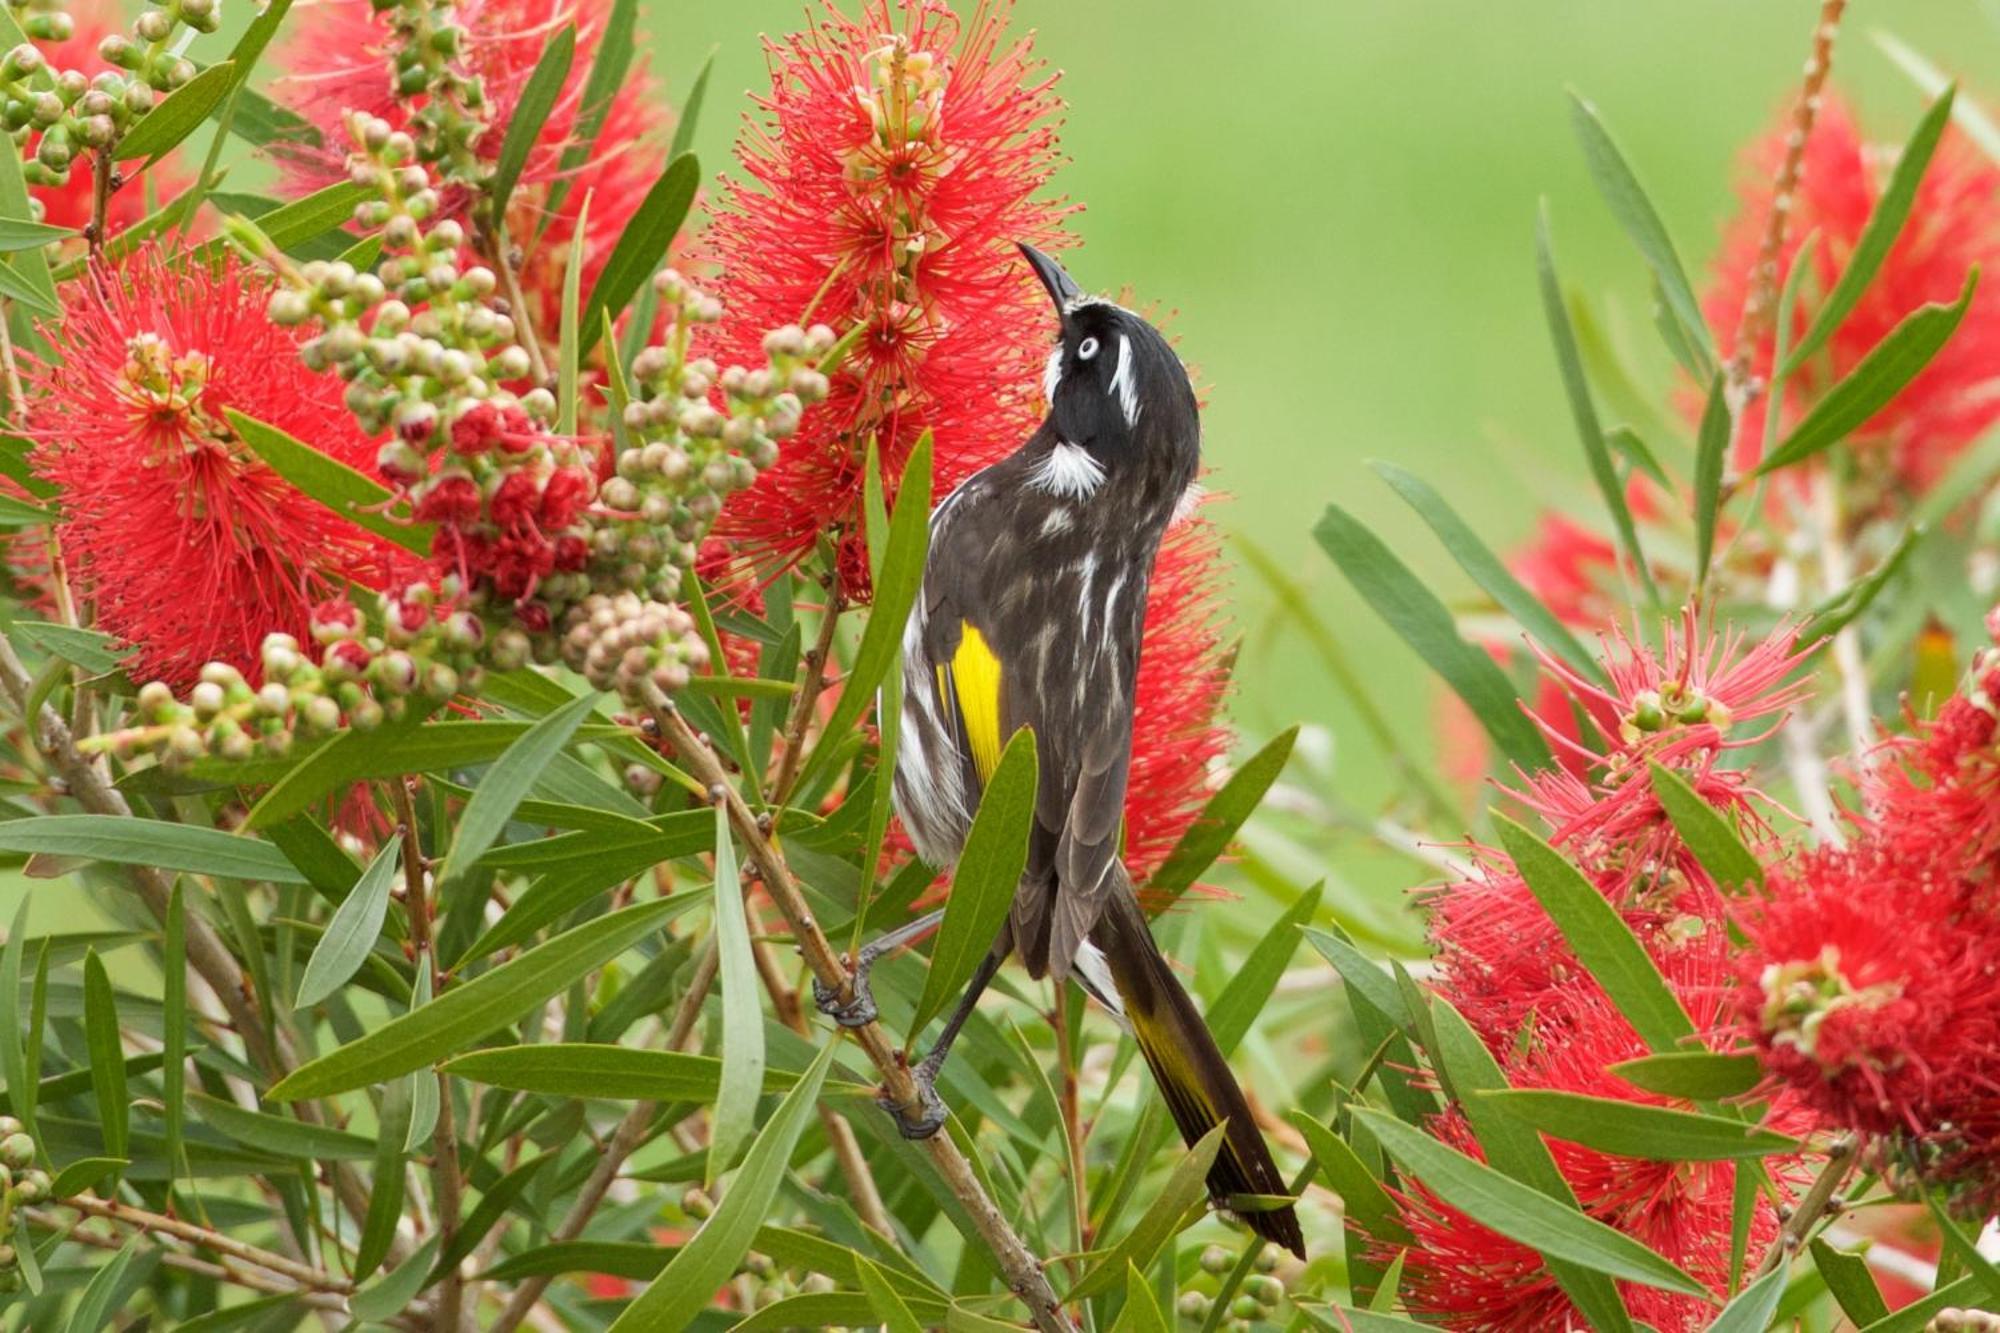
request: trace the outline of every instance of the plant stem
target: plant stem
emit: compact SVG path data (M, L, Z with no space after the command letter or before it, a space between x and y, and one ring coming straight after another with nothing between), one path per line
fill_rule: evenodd
M783 732L784 746L777 775L771 786L770 802L774 820L780 816L801 768L805 736L815 714L818 700L828 683L826 668L845 602L836 572L828 577L832 579L815 643L805 656L805 678Z
M148 1232L168 1236L256 1266L307 1289L332 1292L350 1292L354 1285L347 1279L314 1268L286 1257L232 1238L220 1232L168 1216L87 1195L80 1195L60 1201L58 1206Z
M92 208L91 219L85 230L85 237L93 259L101 254L106 236L114 165L110 149L97 150L92 161Z
M517 340L529 356L532 373L538 385L547 387L551 378L533 313L528 306L512 259L510 242L502 227L486 228L487 250L501 279L515 327Z
M1858 1143L1852 1135L1843 1134L1832 1143L1827 1151L1825 1164L1768 1249L1755 1276L1761 1278L1778 1268L1802 1247L1814 1226L1829 1212L1837 1193L1855 1166L1858 1158Z
M788 923L800 951L816 978L846 999L852 999L852 976L845 962L836 954L806 902L783 857L733 785L716 753L691 729L665 694L647 683L645 700L661 733L694 776L722 803L771 899ZM930 1159L942 1182L966 1210L1010 1289L1025 1303L1037 1327L1045 1333L1076 1333L1035 1256L1030 1252L986 1192L951 1134L940 1133L915 1144ZM875 1022L851 1030L858 1045L882 1075L887 1099L913 1112L919 1108L919 1094L903 1054Z

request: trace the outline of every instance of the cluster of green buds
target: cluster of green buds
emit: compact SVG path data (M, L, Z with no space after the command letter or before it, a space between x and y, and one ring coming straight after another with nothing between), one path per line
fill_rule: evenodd
M1259 1323L1274 1319L1285 1294L1284 1283L1274 1274L1278 1264L1278 1251L1266 1245L1260 1252L1255 1265L1256 1271L1245 1278L1230 1302L1226 1317L1216 1325L1235 1333L1243 1333ZM1191 1324L1207 1325L1214 1314L1215 1297L1198 1290L1187 1290L1180 1295L1175 1308L1180 1319ZM1209 1245L1200 1253L1199 1262L1202 1271L1219 1279L1235 1268L1236 1258L1220 1245Z
M1947 1308L1939 1311L1925 1327L1925 1333L2000 1333L2000 1315L1974 1309L1960 1308Z
M439 190L413 136L377 117L351 112L347 124L357 147L349 159L349 179L371 193L354 211L357 225L382 237L384 258L373 273L343 261L316 261L292 268L259 244L260 256L277 263L286 281L271 295L269 318L283 326L315 323L321 331L303 347L309 366L332 370L348 382L347 404L369 431L394 430L394 438L383 448L380 464L386 478L411 486L428 474L425 458L451 423L481 402L520 406L530 417L545 423L555 415L555 398L543 387L517 398L502 386L529 374L531 359L517 341L515 319L492 301L498 278L489 267L462 262L466 237L460 222L439 216Z
M485 170L473 147L485 129L488 105L482 81L459 64L472 35L460 20L455 0L370 0L373 10L387 14L395 34L395 94L412 105L410 119L421 161L436 166L445 178L471 186L482 182Z
M592 594L570 610L563 621L562 652L565 663L599 689L616 691L629 703L642 704L648 682L667 694L686 687L693 672L708 664L710 653L691 615L678 605L644 599L629 591L611 595Z
M751 1308L761 1310L798 1296L826 1294L836 1290L838 1284L829 1275L818 1273L798 1275L779 1267L769 1256L753 1251L747 1254L737 1269L736 1276L748 1286Z
M315 607L310 621L316 654L285 633L267 634L261 647L262 684L255 687L233 665L209 662L184 700L162 681L149 682L137 693L135 726L84 741L88 748L109 750L123 758L150 751L172 769L209 756L235 761L288 754L296 741L319 739L346 727L367 731L417 712L425 713L478 682L484 662L525 662L528 642L515 630L512 642L491 642L481 619L422 582L381 596L373 617L343 598Z
M99 43L99 55L116 68L91 76L80 70L55 68L32 42L19 44L0 57L0 123L25 148L31 134L40 135L33 153L24 164L27 181L36 185L65 185L78 154L108 149L154 106L159 97L186 84L197 73L194 63L179 53L177 40L183 28L199 33L213 33L220 25L220 0L154 0L133 22L130 35L115 32ZM39 0L26 4L9 3L24 34L37 40L62 41L73 35L74 21L60 5Z
M37 1145L20 1120L0 1114L0 1294L12 1293L23 1285L18 1253L9 1239L18 1234L13 1220L17 1207L51 1202L52 1182L48 1174L35 1166L38 1153Z

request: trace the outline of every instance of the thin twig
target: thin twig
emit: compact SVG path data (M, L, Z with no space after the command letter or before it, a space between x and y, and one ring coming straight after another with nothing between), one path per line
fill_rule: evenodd
M544 355L533 311L529 307L513 262L510 242L502 226L484 228L487 240L486 249L502 281L519 343L528 354L532 373L537 384L547 386L551 377L548 363Z
M299 1287L330 1292L352 1291L352 1281L231 1237L220 1232L176 1218L87 1195L79 1195L60 1201L58 1206L148 1232L161 1234L234 1258L290 1280Z
M1087 1128L1081 1114L1081 1092L1075 1053L1070 1038L1069 987L1060 983L1055 986L1055 1006L1053 1015L1062 1079L1060 1115L1063 1119L1068 1150L1067 1171L1069 1176L1072 1208L1073 1250L1080 1255L1090 1248L1089 1208L1085 1187L1085 1155Z
M783 750L770 798L775 820L782 811L800 772L806 734L815 715L819 697L829 682L826 669L845 602L837 572L829 589L815 643L806 655L804 681L794 700L792 711L783 732Z
M1851 1135L1843 1134L1829 1146L1821 1172L1785 1221L1778 1236L1772 1242L1757 1270L1756 1277L1762 1277L1777 1269L1802 1247L1812 1229L1835 1205L1836 1195L1858 1161L1857 1140Z
M93 188L91 218L85 229L85 236L91 256L95 258L102 252L108 224L108 210L112 189L113 174L115 169L111 149L103 148L96 152L92 161Z
M667 696L648 683L645 700L662 736L692 773L723 806L770 898L788 923L803 958L817 979L847 1000L852 998L852 973L835 952L805 900L784 859L733 785L716 753L687 724ZM1025 1303L1037 1327L1048 1333L1074 1333L1074 1327L1049 1284L1040 1261L1025 1245L988 1195L952 1136L944 1132L918 1142L944 1184L965 1209L1010 1290ZM913 1114L920 1110L920 1094L904 1055L875 1022L852 1029L854 1039L882 1076L887 1100Z

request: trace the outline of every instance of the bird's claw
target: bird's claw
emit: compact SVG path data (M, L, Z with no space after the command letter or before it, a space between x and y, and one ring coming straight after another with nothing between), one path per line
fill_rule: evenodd
M885 1093L877 1098L877 1103L892 1116L901 1135L905 1140L920 1141L935 1136L944 1125L947 1117L946 1109L934 1086L935 1072L920 1064L910 1071L916 1090L916 1112L912 1111Z
M859 1028L877 1020L878 1011L864 970L856 970L850 983L851 999L842 1000L839 989L827 986L816 978L813 982L814 1001L818 1010L844 1028Z

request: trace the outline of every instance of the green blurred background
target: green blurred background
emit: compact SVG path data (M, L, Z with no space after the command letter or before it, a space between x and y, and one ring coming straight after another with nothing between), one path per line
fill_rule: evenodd
M1740 146L1788 107L1820 6L1803 0L1534 0L1518 4L1321 0L1018 0L1014 27L1033 32L1068 104L1059 189L1084 206L1072 268L1086 287L1121 288L1176 310L1183 350L1213 388L1206 430L1212 485L1232 499L1212 510L1233 536L1253 539L1304 582L1401 727L1428 732L1432 681L1314 548L1308 530L1330 499L1347 506L1446 591L1469 587L1409 511L1365 468L1366 459L1389 458L1432 481L1497 546L1518 540L1545 503L1598 514L1557 380L1535 287L1531 242L1538 197L1548 198L1563 275L1609 307L1662 395L1674 384L1651 336L1645 273L1598 199L1571 134L1566 88L1592 99L1634 162L1699 282L1734 199ZM1925 100L1871 40L1885 28L1960 74L1969 90L2000 94L2000 26L1972 0L1851 4L1834 74L1872 138L1900 143ZM1273 623L1270 595L1238 562L1232 613L1246 637L1235 716L1251 741L1302 719L1332 728L1345 792L1366 802L1378 789L1379 762L1296 628ZM711 45L718 54L696 145L709 168L723 166L752 90L768 83L757 34L798 28L801 0L680 1L651 7L653 66L679 97Z

